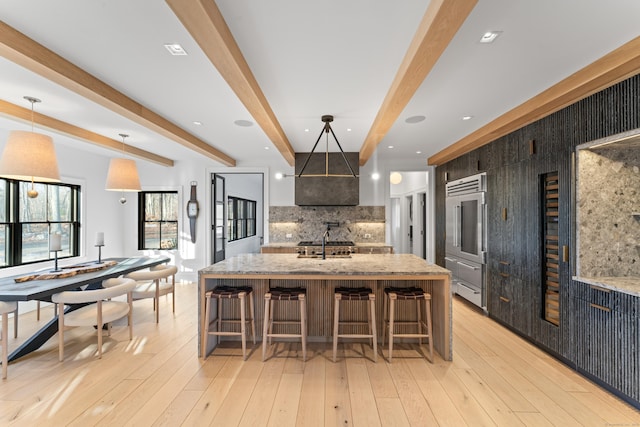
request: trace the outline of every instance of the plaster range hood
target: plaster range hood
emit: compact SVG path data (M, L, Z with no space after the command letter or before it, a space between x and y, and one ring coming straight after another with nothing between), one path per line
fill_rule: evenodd
M295 204L299 206L359 206L359 152L333 152L331 153L310 153L295 153ZM356 176L352 175L342 155L348 160ZM305 163L307 163L303 174L299 175Z

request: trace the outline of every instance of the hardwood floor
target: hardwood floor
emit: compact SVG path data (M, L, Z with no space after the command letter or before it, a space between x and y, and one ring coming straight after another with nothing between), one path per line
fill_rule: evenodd
M155 325L151 299L134 302L134 339L129 341L125 321L115 323L111 337L105 337L103 359L97 360L95 331L77 327L66 332L65 362L58 362L57 339L51 339L40 351L9 365L8 379L0 382L0 425L143 426L209 425L220 426L376 426L497 425L501 426L640 425L640 412L588 381L565 366L460 301L454 300L454 362L444 362L437 354L434 364L428 363L411 347L399 346L390 365L381 357L373 364L369 346L362 344L340 345L339 363L333 363L330 343L310 343L307 363L301 361L299 343L278 343L266 364L262 362L259 344L252 349L249 359L243 363L239 341L219 347L205 362L197 357L197 319L196 288L195 284L179 284L177 288L176 314L172 315L170 298L163 298L160 304L160 323ZM38 325L34 312L21 314L18 340L9 339L11 349L52 316L52 307L46 307Z

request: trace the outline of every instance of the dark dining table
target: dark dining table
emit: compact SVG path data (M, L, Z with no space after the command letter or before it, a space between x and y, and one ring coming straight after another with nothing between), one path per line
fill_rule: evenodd
M26 276L24 274L0 278L0 301L27 301L32 300L51 301L51 296L62 291L87 289L100 287L103 280L114 278L139 270L170 262L168 257L132 257L130 258L110 258L102 260L103 262L114 261L114 265L95 271L79 274L69 277L49 279L31 280L16 283L16 279ZM16 349L10 354L8 360L13 361L38 349L58 331L58 322L57 315L34 334L28 338ZM46 270L37 272L43 274Z

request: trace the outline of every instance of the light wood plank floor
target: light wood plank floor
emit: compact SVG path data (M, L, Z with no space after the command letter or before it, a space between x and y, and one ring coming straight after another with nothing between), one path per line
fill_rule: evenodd
M220 347L204 362L197 357L197 322L196 285L180 284L177 289L177 310L173 316L169 298L160 301L161 317L159 325L155 325L151 299L135 302L134 340L129 341L124 321L116 322L111 337L105 339L103 359L97 359L95 333L91 329L75 328L66 333L65 362L58 363L56 338L52 339L38 352L9 365L9 378L0 383L0 425L145 426L149 425L280 426L381 426L492 425L571 426L640 425L640 413L628 405L460 301L454 301L454 362L445 362L437 355L434 364L428 363L410 346L399 347L391 365L382 358L373 364L369 346L358 344L341 345L339 363L331 362L331 344L311 343L307 363L300 361L300 346L294 342L275 345L268 362L262 363L259 345L253 348L248 361L241 361L239 343L232 342ZM11 348L52 316L52 307L46 307L38 325L34 312L21 314L18 340L9 339Z

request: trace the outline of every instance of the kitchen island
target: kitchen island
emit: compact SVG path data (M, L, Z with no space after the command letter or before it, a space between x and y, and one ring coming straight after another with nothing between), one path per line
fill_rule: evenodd
M199 352L201 356L211 351L215 344L212 339L208 348L204 348L204 332L208 319L204 319L205 307L205 292L220 284L236 286L251 285L255 291L256 330L260 332L263 315L263 296L270 286L304 286L307 290L308 333L310 341L330 341L332 336L333 289L337 286L367 286L372 288L376 296L376 318L378 322L378 330L382 331L382 307L384 286L417 286L432 294L433 338L434 348L446 360L452 360L452 299L450 287L450 272L441 267L427 263L424 259L408 254L355 254L350 257L323 258L300 258L294 254L243 254L206 267L198 272L199 288ZM346 312L346 316L363 314ZM212 317L216 316L215 307L212 307ZM236 314L231 308L230 315Z

